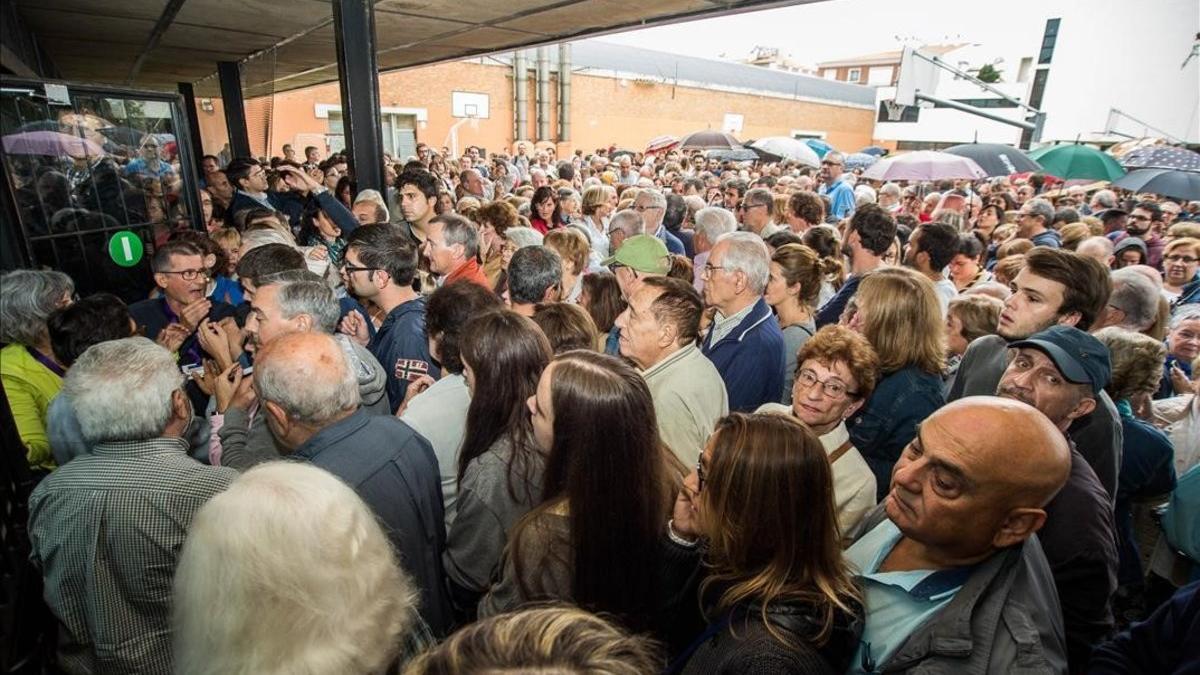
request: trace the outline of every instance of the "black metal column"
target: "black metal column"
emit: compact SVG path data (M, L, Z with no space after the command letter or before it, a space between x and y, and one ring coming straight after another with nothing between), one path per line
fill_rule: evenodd
M359 190L368 189L383 190L381 118L378 84L373 0L333 0L333 11L345 142Z
M232 157L251 157L245 114L244 100L242 90L240 64L236 62L218 62L218 72L231 153Z
M204 154L193 85L187 82L181 82L176 85L183 98L183 112L186 119L191 143L190 144L193 159L197 170L201 172L202 158Z

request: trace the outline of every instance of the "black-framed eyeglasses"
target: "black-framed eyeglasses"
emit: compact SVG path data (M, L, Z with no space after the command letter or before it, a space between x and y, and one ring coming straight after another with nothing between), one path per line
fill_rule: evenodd
M711 276L714 271L728 269L724 266L716 266L706 263L703 268L702 276L706 278Z
M179 275L184 281L192 281L201 276L208 278L210 277L210 272L206 269L187 269L189 270L170 271L170 270L158 272L161 274Z
M796 376L796 383L801 384L806 388L820 385L822 394L827 397L833 400L841 400L848 396L857 396L858 392L850 391L845 383L837 379L820 380L815 371L806 368L800 370Z
M649 210L656 209L660 209L664 207L652 205L635 205L631 208L637 212L643 212Z
M353 266L354 265L344 264L341 269L344 272L348 274L352 274L356 272L365 271L376 271L382 268L375 267Z
M1164 256L1163 260L1166 262L1181 262L1185 264L1193 264L1200 262L1200 258L1193 257L1174 254L1170 255Z
M1145 215L1137 215L1131 214L1126 218L1129 220L1141 222L1150 222L1152 217Z
M822 166L842 166L842 164L837 162L827 161L822 161Z

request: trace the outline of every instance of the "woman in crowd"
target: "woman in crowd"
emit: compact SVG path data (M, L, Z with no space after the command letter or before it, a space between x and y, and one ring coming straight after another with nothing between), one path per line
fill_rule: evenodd
M544 238L542 234L531 228L520 226L510 226L505 231L501 248L501 273L494 289L497 294L503 296L508 291L507 271L513 255L517 250L529 246L538 246L543 244Z
M558 253L562 260L562 279L561 286L563 293L562 302L577 303L582 289L582 280L587 268L590 250L586 236L575 228L566 227L552 230L545 235L543 244Z
M603 350L606 337L611 332L617 318L625 309L626 303L622 296L617 279L611 272L599 272L583 276L583 285L578 304L586 310L592 318L599 333L598 348Z
M1163 262L1163 292L1167 299L1173 301L1181 295L1184 286L1196 278L1197 270L1200 265L1200 239L1186 238L1179 238L1171 241L1164 247Z
M352 210L357 191L356 182L348 175L343 175L339 179L333 192L338 201L348 210Z
M890 474L903 449L915 436L916 426L944 403L942 374L945 366L946 341L941 308L932 284L926 277L906 268L888 267L865 274L855 296L856 311L848 326L866 337L879 356L882 377L874 393L860 413L849 421L850 437L875 472L878 499L882 500L890 485Z
M1167 496L1175 487L1174 450L1168 437L1149 423L1134 416L1134 407L1146 403L1158 384L1166 349L1161 342L1144 335L1115 327L1109 327L1096 332L1094 336L1108 348L1111 359L1112 373L1105 390L1116 405L1120 415L1122 432L1122 454L1114 516L1118 532L1119 569L1118 580L1121 587L1140 587L1145 581L1134 528L1133 503Z
M574 607L563 606L530 609L496 616L465 627L411 663L405 671L405 675L476 675L482 673L556 672L602 675L643 675L662 671L665 663L657 646L648 638L633 635L607 620Z
M958 247L948 266L950 279L955 285L956 289L960 292L979 284L991 281L993 277L984 267L983 262L984 246L975 233L960 233Z
M803 243L817 252L821 259L823 269L827 270L818 298L817 306L819 307L833 297L843 284L845 271L844 260L841 250L841 242L837 232L833 227L825 225L813 225L802 235Z
M702 556L705 576L699 588L709 626L676 658L684 673L845 673L858 646L863 612L861 594L842 555L830 462L814 431L795 419L784 415L734 413L720 421L677 499L668 528L674 556L691 555L695 565Z
M857 412L874 391L879 375L878 357L865 338L843 326L832 325L822 329L800 349L791 406L771 403L765 404L756 412L768 412L794 416L810 428L819 438L832 466L838 525L843 535L849 532L876 503L876 479L869 466L850 440L844 421Z
M479 614L484 618L534 601L565 600L588 610L610 614L628 628L639 631L662 625L657 579L661 564L660 542L675 487L671 469L677 462L658 438L653 405L646 383L633 367L617 358L592 352L574 351L558 356L543 373L536 392L528 401L536 442L547 455L543 502L513 528L500 580L480 603ZM613 497L614 486L622 486L620 499Z
M1166 343L1167 351L1162 370L1160 383L1154 398L1162 399L1181 394L1190 394L1192 390L1191 379L1193 375L1191 365L1200 355L1200 304L1187 304L1176 308L1169 322Z
M989 204L982 207L972 226L972 231L978 233L982 242L984 242L990 258L994 252L995 248L992 244L994 231L1003 221L1004 212L1001 207Z
M783 334L786 357L784 385L780 400L783 404L790 404L792 399L792 386L796 370L796 355L801 346L813 335L816 329L814 315L824 271L817 253L812 249L802 244L788 244L777 249L771 258L768 281L764 295L765 300L774 310Z
M581 217L581 197L578 192L570 188L563 188L558 191L559 205L561 217L560 223L563 225L569 225L578 221Z
M415 609L416 593L373 513L351 488L329 472L303 462L271 462L249 470L195 513L174 577L173 609L174 671L182 675L387 673L399 667L432 641Z
M236 229L221 227L211 232L210 237L221 249L225 257L226 267L217 271L218 273L236 281L236 268L241 256L242 239L240 234Z
M6 344L0 351L0 379L30 466L36 469L50 470L55 467L46 433L48 407L62 387L65 369L55 357L47 328L47 319L55 310L71 305L75 291L74 283L69 276L59 271L17 270L0 276L0 344Z
M550 343L533 321L509 311L489 312L469 322L463 329L461 353L465 377L472 396L458 460L458 493L456 514L448 530L444 561L456 610L465 619L473 618L476 604L492 585L511 527L542 500L547 450L536 438L526 404L538 388L539 379L553 355Z
M581 211L581 216L578 222L587 229L590 237L593 256L593 265L609 256L609 242L606 234L608 222L616 202L616 192L611 186L601 185L594 185L584 190Z
M503 252L506 231L512 227L517 227L519 221L516 209L506 201L497 200L484 204L476 213L476 221L479 227L480 250L479 254L483 262L483 272L494 289L504 269Z
M592 318L580 305L563 302L536 304L533 320L547 337L555 355L578 349L598 351L600 335Z
M557 193L555 189L549 186L542 186L535 191L530 204L530 219L531 227L544 235L552 229L559 227L561 222L561 212L557 197Z

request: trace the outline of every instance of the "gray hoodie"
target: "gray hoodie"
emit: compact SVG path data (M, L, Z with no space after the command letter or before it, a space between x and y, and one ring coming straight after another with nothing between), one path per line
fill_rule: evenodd
M231 407L226 411L223 423L218 433L222 446L221 465L244 471L260 463L278 458L287 453L278 446L266 423L265 416L257 413L251 418L248 411ZM346 355L357 377L362 408L371 414L390 415L390 407L386 394L386 374L380 364L367 349L342 334L335 334L335 339Z

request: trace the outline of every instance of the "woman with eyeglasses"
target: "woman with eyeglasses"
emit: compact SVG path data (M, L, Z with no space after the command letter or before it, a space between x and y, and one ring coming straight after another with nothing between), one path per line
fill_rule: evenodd
M1200 239L1189 238L1185 237L1172 240L1164 247L1163 266L1163 294L1172 302L1183 293L1184 286L1196 279L1197 270L1200 265Z
M658 436L652 399L645 381L630 364L613 357L579 349L557 356L543 372L534 395L528 398L534 438L546 457L542 502L512 528L499 580L479 604L479 616L484 618L536 602L559 601L573 603L589 611L608 614L635 632L663 626L660 574L663 537L680 466Z
M861 634L863 612L860 592L843 557L835 506L834 480L829 460L816 433L796 419L784 415L732 413L719 422L677 498L668 527L669 555L681 570L691 567L699 576L698 593L707 623L681 650L676 648L670 672L689 673L842 673L849 668ZM686 593L679 608L686 609L697 597Z

